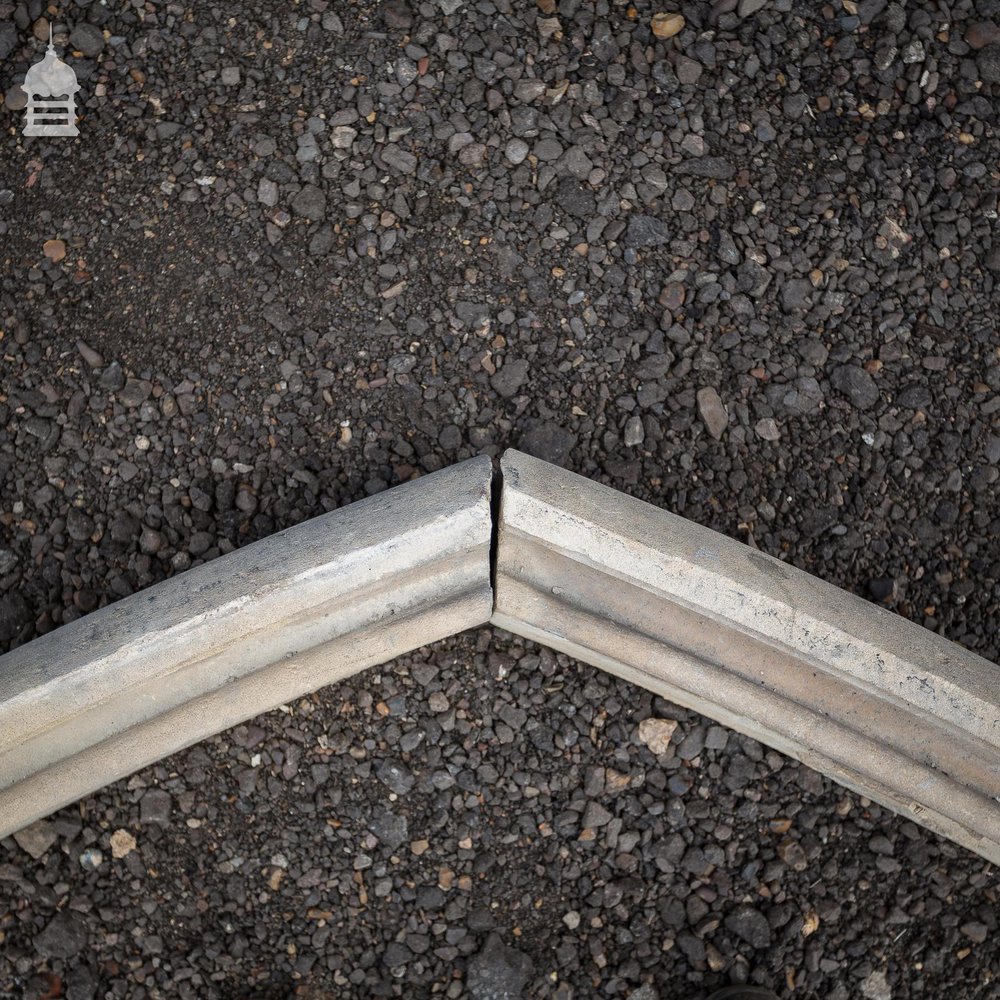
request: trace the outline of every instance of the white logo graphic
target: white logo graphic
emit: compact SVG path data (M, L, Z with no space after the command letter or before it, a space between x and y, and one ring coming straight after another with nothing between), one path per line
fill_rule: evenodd
M76 136L80 134L77 127L74 96L80 89L74 70L56 56L52 41L52 29L50 24L50 39L45 57L30 67L21 86L27 95L26 124L24 136Z

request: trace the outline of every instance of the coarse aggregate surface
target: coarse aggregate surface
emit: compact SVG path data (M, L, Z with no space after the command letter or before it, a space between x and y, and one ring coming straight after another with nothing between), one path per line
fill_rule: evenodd
M995 661L1000 659L1000 335L998 331L1000 2L722 0L630 5L602 0L245 3L0 3L0 651L276 530L464 458L513 445L715 528L889 607ZM109 787L0 845L0 997L160 998L419 997L698 1000L726 982L764 982L784 1000L993 1000L1000 995L996 872L985 861L845 791L801 765L638 689L503 633L485 629L443 642L223 734ZM79 139L24 139L22 73L43 54L51 21L56 49L78 74ZM656 755L638 733L643 733L674 734Z

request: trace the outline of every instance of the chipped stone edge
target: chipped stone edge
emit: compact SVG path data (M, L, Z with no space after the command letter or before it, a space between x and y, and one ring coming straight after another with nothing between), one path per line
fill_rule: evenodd
M503 456L497 555L494 565L494 625L571 655L725 724L803 762L851 788L1000 865L1000 667L896 615L711 530L522 453L508 450Z
M5 836L107 784L224 729L367 668L488 621L492 608L490 573L492 462L481 456L300 524L135 594L0 657L0 836Z

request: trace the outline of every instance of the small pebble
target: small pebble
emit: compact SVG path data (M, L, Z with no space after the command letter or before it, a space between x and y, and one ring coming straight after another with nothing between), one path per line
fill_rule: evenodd
M665 39L670 38L679 33L685 27L685 18L679 13L658 13L653 15L651 23L652 32L658 38Z
M111 834L110 843L112 851L112 856L116 859L124 858L136 848L136 840L134 836L124 829L118 829Z
M638 729L638 739L649 748L652 753L659 755L668 752L672 737L678 726L678 722L670 719L651 717L640 722Z
M104 860L103 852L95 848L88 848L79 855L79 862L82 868L92 871L100 867Z

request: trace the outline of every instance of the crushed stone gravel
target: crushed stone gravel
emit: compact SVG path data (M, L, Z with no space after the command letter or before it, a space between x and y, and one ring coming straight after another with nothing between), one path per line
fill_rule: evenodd
M468 457L514 445L727 533L942 633L992 660L1000 660L1000 334L998 330L1000 9L995 0L919 4L774 0L614 4L601 0L389 0L379 3L109 4L0 0L0 651L18 645L163 579L307 518ZM0 844L0 996L224 998L481 996L674 998L749 979L795 999L992 1000L1000 995L996 873L989 865L771 751L632 687L501 633L482 631L449 641L253 721L120 782ZM79 139L24 138L22 74L43 54L50 30L81 83ZM679 724L656 755L637 734L647 718ZM658 38L654 16L679 15L676 34Z

